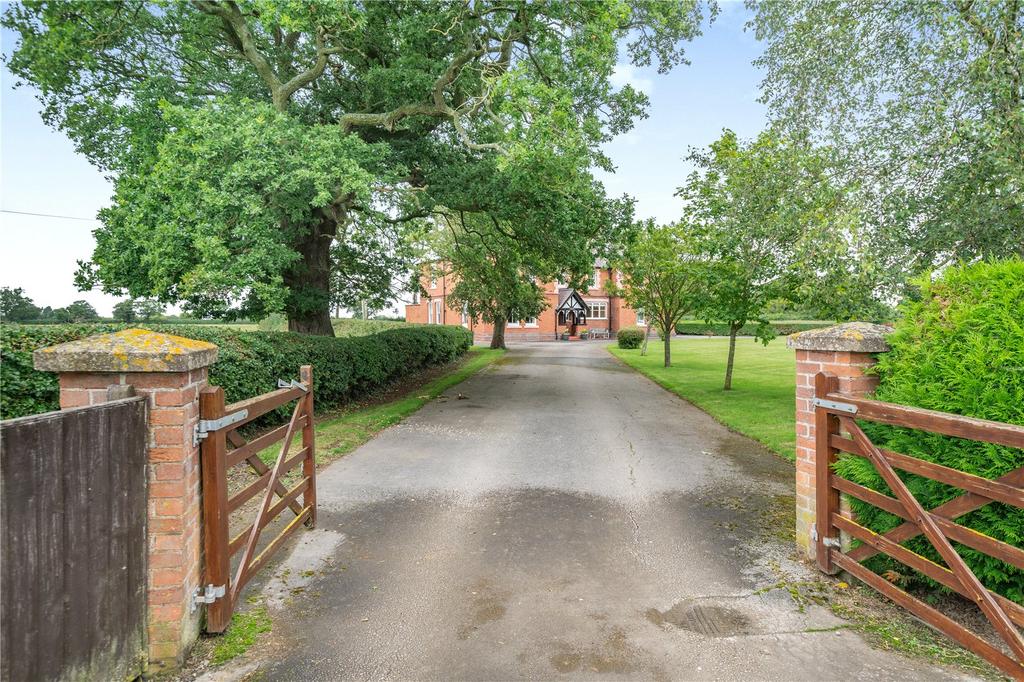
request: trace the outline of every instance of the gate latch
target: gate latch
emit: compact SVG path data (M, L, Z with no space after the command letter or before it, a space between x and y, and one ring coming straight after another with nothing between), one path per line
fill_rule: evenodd
M200 604L212 604L219 598L225 597L226 591L226 585L214 586L213 584L209 584L204 588L197 587L193 595L191 607L192 612L199 608Z
M858 410L857 406L849 403L833 401L816 397L810 402L816 407L823 407L832 410L852 414L856 414Z
M288 389L293 388L298 388L304 392L308 392L308 387L303 383L296 380L286 381L282 379L278 379L277 383L278 389L284 388Z
M193 445L197 446L202 439L206 438L209 432L217 431L246 419L248 415L248 411L244 409L216 419L210 420L199 420L195 427L194 432Z
M822 542L826 547L841 548L841 541L837 538L825 537ZM812 542L818 542L819 537L816 525L816 523L811 525L810 533Z

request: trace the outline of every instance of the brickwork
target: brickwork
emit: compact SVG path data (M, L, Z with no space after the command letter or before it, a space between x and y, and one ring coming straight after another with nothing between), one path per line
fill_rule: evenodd
M887 327L857 323L849 323L826 329L791 335L787 344L796 351L796 471L795 478L796 500L796 541L809 560L814 558L815 547L811 539L811 528L815 521L816 471L815 446L815 420L813 404L815 375L822 370L838 376L840 392L848 395L861 396L872 392L877 384L878 378L865 375L865 370L875 364L877 353L888 349L883 337L891 330Z
M75 354L62 354L60 345L46 350L45 367L59 373L61 409L106 402L110 386L132 386L136 394L147 398L149 411L148 494L148 577L147 581L149 672L153 673L178 667L199 633L201 611L190 612L191 596L201 582L201 502L199 449L193 445L194 430L199 418L198 394L207 384L207 367L192 368L194 362L180 358L169 365L156 364L147 348L159 348L161 339L148 337L130 337L131 348L120 348L114 340L114 352L126 357L124 369L141 371L88 371L95 357L83 361L81 353L82 342L76 342ZM184 353L202 352L211 364L216 355L216 346L203 344ZM109 347L111 335L104 335L102 347Z

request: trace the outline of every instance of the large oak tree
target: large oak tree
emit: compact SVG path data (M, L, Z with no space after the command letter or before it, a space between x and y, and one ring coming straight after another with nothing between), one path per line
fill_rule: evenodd
M559 204L560 184L547 182L567 164L575 169L610 165L598 145L630 126L648 104L644 95L627 86L616 90L609 81L623 45L631 63L668 69L684 60L678 43L697 34L702 18L698 1L609 0L605 2L534 2L491 0L472 2L255 0L150 2L128 0L85 3L34 1L9 6L2 23L21 34L8 68L38 88L45 121L67 133L82 153L117 180L113 205L102 212L94 258L79 269L78 284L124 295L182 302L190 312L231 316L284 310L291 330L330 335L329 305L344 302L346 285L353 300L379 295L407 260L407 232L442 208L494 217L523 253L558 254L592 239L593 223L564 210L554 211L560 223L515 218Z

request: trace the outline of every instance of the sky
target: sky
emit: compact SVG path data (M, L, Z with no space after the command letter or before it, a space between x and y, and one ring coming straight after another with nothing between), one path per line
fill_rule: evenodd
M636 216L666 222L680 218L681 202L672 195L692 168L684 161L691 147L706 147L728 127L744 138L754 137L766 124L765 108L757 100L762 75L751 65L762 49L751 33L743 28L750 15L741 2L726 1L717 20L685 49L691 64L679 66L667 74L658 74L655 68L638 69L624 63L616 69L616 84L630 83L650 97L649 118L639 121L634 129L608 144L605 149L617 168L615 174L597 173L611 196L629 195L636 199ZM16 88L13 76L4 67L0 71L0 286L22 287L38 306L62 307L79 298L89 301L101 315L109 316L118 298L97 291L79 292L72 282L77 260L87 260L92 254L96 212L111 201L112 184L76 151L65 135L46 126L39 116L39 104L30 86ZM5 29L0 36L0 47L6 56L13 49L17 35ZM31 216L13 212L39 213L65 217Z

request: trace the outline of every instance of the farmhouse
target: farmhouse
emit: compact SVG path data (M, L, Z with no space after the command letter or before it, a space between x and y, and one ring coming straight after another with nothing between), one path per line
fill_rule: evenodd
M572 289L559 282L546 282L542 284L548 304L539 316L520 320L511 317L507 320L506 337L508 341L531 341L554 340L564 333L576 338L583 330L605 332L612 336L622 327L647 325L641 311L632 310L621 297L609 295L604 286L614 277L619 278L621 274L599 261L595 265L589 289L585 290ZM406 305L406 319L409 323L459 325L472 330L475 343L489 343L493 325L486 321L470 319L465 311L448 303L448 293L454 285L455 277L449 274L431 274L426 271L420 282L427 295L415 293L411 304Z

